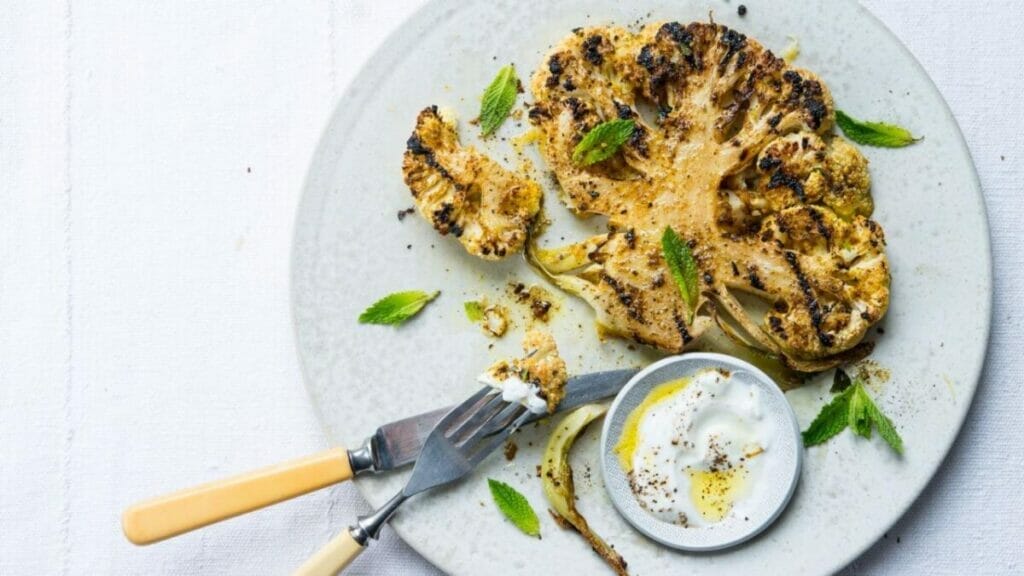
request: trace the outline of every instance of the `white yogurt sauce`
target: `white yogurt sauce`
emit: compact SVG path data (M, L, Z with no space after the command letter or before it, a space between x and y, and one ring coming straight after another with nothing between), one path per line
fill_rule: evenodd
M742 519L745 499L756 493L761 471L774 457L771 448L777 433L771 419L764 417L765 398L756 386L734 378L727 372L710 369L698 373L691 378L667 383L655 388L629 417L616 449L623 467L627 469L634 494L643 508L661 520L689 527L707 527L731 517Z
M547 401L540 397L538 386L524 381L514 374L508 374L502 379L495 375L491 370L477 377L479 382L497 389L501 390L503 401L523 404L531 413L540 414L548 413Z

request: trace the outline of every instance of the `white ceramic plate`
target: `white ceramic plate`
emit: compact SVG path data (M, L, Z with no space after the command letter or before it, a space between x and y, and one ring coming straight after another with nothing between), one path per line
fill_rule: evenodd
M828 84L839 106L863 118L896 120L927 139L904 150L862 149L870 159L877 219L885 228L893 277L892 303L872 359L891 371L891 381L875 390L880 403L896 422L906 444L906 456L898 459L883 443L855 438L848 433L807 452L800 485L789 508L767 532L738 548L714 554L685 554L662 547L638 534L616 514L600 483L596 424L583 436L573 454L581 509L595 530L621 550L633 573L760 573L823 574L838 570L879 538L918 496L953 443L974 394L989 332L991 283L988 228L977 178L957 125L929 78L894 36L854 2L746 0L747 17L736 16L737 2L668 0L631 3L607 1L476 0L430 3L407 21L371 59L340 102L312 163L298 215L293 260L293 305L299 348L310 391L332 440L354 444L383 422L459 400L475 388L474 377L494 359L517 351L524 322L493 346L463 315L463 300L502 295L509 280L542 283L518 257L495 266L469 256L453 239L439 237L418 215L399 223L396 212L412 204L399 172L402 152L418 111L428 104L452 105L464 120L477 115L479 95L501 65L513 61L526 79L550 45L578 25L638 20L705 20L712 8L717 21L739 29L777 51L787 45L787 34L798 37L803 50L797 63L817 72ZM519 455L510 464L497 454L465 482L409 501L392 523L399 534L431 561L452 575L532 573L593 574L606 569L582 539L541 514L543 540L531 540L518 533L493 507L484 478L494 477L515 485L542 511L545 505L535 470L546 427L521 434ZM574 373L648 362L657 355L628 349L625 343L598 341L587 305L562 295L551 328ZM399 329L357 325L358 313L380 296L401 289L443 290L423 315ZM788 394L803 427L813 418L828 392L823 379ZM556 223L545 238L581 238L589 227L572 219L547 186L547 204ZM356 481L369 502L379 504L404 484L408 471ZM527 126L507 121L500 136L520 134ZM500 143L481 145L500 160L508 150ZM476 144L475 130L463 129L463 141Z

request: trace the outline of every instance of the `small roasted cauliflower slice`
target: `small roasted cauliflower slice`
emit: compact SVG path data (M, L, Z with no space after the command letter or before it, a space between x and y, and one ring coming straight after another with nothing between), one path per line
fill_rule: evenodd
M478 380L502 391L504 400L511 402L519 402L535 413L553 413L564 396L564 388L568 380L565 362L559 355L555 341L550 334L533 329L525 335L523 343L524 357L520 359L500 361L490 367Z
M526 241L528 228L540 210L542 192L538 184L511 172L473 148L460 146L454 120L443 117L435 105L420 111L414 132L408 140L403 162L403 175L420 213L443 235L453 234L469 253L490 260L496 260L519 251Z

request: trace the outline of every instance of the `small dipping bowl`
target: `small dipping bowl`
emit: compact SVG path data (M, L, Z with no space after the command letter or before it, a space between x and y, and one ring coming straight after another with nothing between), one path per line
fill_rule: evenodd
M771 378L749 363L727 355L712 353L690 353L663 359L649 366L633 377L615 398L605 419L601 441L601 463L604 480L612 501L619 513L640 532L663 545L680 550L706 552L721 550L744 542L766 529L782 512L792 497L800 477L803 453L800 429L795 415L785 396ZM760 475L755 481L760 484L755 495L744 500L744 519L731 514L717 523L702 527L686 527L661 520L642 508L632 490L626 471L622 469L615 448L623 432L627 418L655 388L670 381L692 377L704 369L723 369L729 371L734 380L755 386L762 392L763 417L774 425L777 435L767 449L774 453L774 465L762 468Z

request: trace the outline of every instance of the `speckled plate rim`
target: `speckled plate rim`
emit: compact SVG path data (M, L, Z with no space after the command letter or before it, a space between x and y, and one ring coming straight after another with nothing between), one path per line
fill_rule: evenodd
M779 517L789 504L800 480L804 453L798 420L783 392L767 374L749 363L728 355L709 352L693 352L668 357L651 364L636 374L616 396L605 416L602 428L600 462L606 488L616 510L636 529L650 538L668 547L687 552L711 552L729 549L750 540L764 531ZM619 465L614 446L622 432L623 423L633 411L655 387L678 378L692 376L699 371L721 366L736 373L747 372L759 388L771 397L771 406L781 408L782 414L777 416L786 429L779 432L788 435L789 444L786 451L792 451L791 464L781 471L789 473L782 491L772 494L777 503L748 530L728 529L717 534L696 529L688 529L659 521L640 507L629 489L625 474ZM673 372L662 377L659 372Z
M898 506L887 529L899 522L932 481L951 451L973 404L987 356L991 334L993 303L993 262L990 227L979 177L961 128L931 77L903 41L878 18L855 0L842 0L857 7L862 16L885 32L918 72L938 99L945 117L957 135L957 144L966 158L970 159L970 177L974 184L971 196L980 215L983 234L983 255L987 263L982 280L986 296L981 305L984 337L980 349L967 371L971 376L964 384L970 399L962 404L951 427L955 432L953 439L942 451L942 456L930 464L930 469L916 496ZM290 297L293 333L303 379L319 424L327 439L332 436L322 408L313 390L310 366L305 357L298 316L299 295L297 289L300 268L303 263L302 224L320 220L320 207L324 200L325 192L312 185L316 178L315 170L325 159L325 144L332 129L353 123L354 115L345 108L347 88L324 127L302 185L303 193L296 211L293 226L293 243L290 255ZM428 0L391 31L373 55L392 59L415 44L415 38L407 34L410 23L438 16L446 0ZM837 563L839 567L849 564L873 546L877 539L850 547ZM350 85L365 83L373 79L377 72L370 64L372 57L361 65ZM430 547L422 543L406 540L411 547L436 565L438 560ZM370 98L370 94L363 94L362 99ZM401 537L402 531L395 528Z

